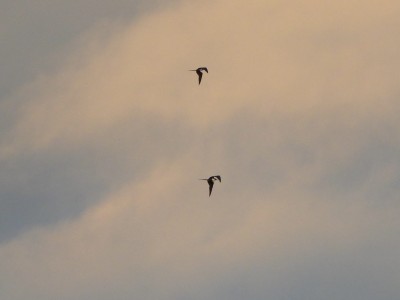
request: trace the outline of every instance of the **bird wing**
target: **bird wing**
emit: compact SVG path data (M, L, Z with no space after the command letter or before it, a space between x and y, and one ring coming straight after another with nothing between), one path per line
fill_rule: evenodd
M200 68L208 73L208 69L205 67Z
M198 81L199 79L199 84L200 84L202 79L202 75L203 75L201 71L196 71L197 74L199 78Z
M211 195L214 183L213 181L208 181L209 187L209 197Z
M219 175L217 175L213 177L217 178L221 183L221 176Z

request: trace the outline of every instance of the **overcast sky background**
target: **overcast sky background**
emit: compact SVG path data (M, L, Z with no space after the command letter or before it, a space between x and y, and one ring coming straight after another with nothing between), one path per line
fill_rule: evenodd
M97 299L205 299L400 300L400 75L400 3L394 0L376 1L258 0L168 1L88 0L16 1L0 0L0 59L2 70L0 77L0 298L9 300L26 299ZM209 199L207 184L197 179L219 174L223 183L216 183ZM208 66L209 72L198 87L196 73L186 71L200 66Z

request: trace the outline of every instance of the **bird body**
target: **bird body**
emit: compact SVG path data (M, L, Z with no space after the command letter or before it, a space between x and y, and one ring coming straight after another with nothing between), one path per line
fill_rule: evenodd
M216 176L212 176L206 179L199 179L202 180L206 180L209 186L209 196L211 195L214 184L214 181L217 180L220 182L221 182L221 176L219 175L214 175Z
M203 74L202 71L204 71L208 73L208 71L207 67L200 67L194 70L188 70L191 71L195 71L198 76L199 85L200 85L202 78Z

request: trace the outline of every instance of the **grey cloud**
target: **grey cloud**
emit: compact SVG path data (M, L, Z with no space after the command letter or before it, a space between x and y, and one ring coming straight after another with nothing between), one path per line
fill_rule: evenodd
M180 122L171 122L157 118L135 116L132 120L118 127L118 132L113 128L102 133L88 144L82 145L78 148L65 148L61 142L45 151L23 154L3 162L0 184L1 216L0 240L7 239L27 228L56 222L61 219L75 217L87 208L101 199L102 195L107 194L129 181L134 180L141 180L154 166L163 161L172 159L186 152L185 148L190 148L193 141L190 129L185 129Z
M67 1L16 1L4 0L2 4L0 37L3 42L0 52L0 62L2 69L0 76L0 99L12 95L20 86L28 83L38 76L55 71L64 59L73 48L70 44L74 45L78 42L81 35L89 31L97 25L108 22L113 23L123 23L129 22L154 9L160 9L176 2L177 1L137 1L119 0L111 2L105 1L84 0L71 2Z

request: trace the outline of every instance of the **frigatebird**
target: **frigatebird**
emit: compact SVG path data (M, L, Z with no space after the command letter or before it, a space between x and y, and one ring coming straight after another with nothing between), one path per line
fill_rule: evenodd
M199 85L200 85L202 79L202 75L203 75L202 71L206 71L208 74L208 69L205 67L200 67L194 70L188 70L191 71L195 71L197 73L198 77Z
M206 180L209 186L209 195L210 197L213 188L214 182L215 180L219 180L220 183L221 181L221 176L219 175L214 175L216 176L212 176L207 179L198 179L201 180Z

